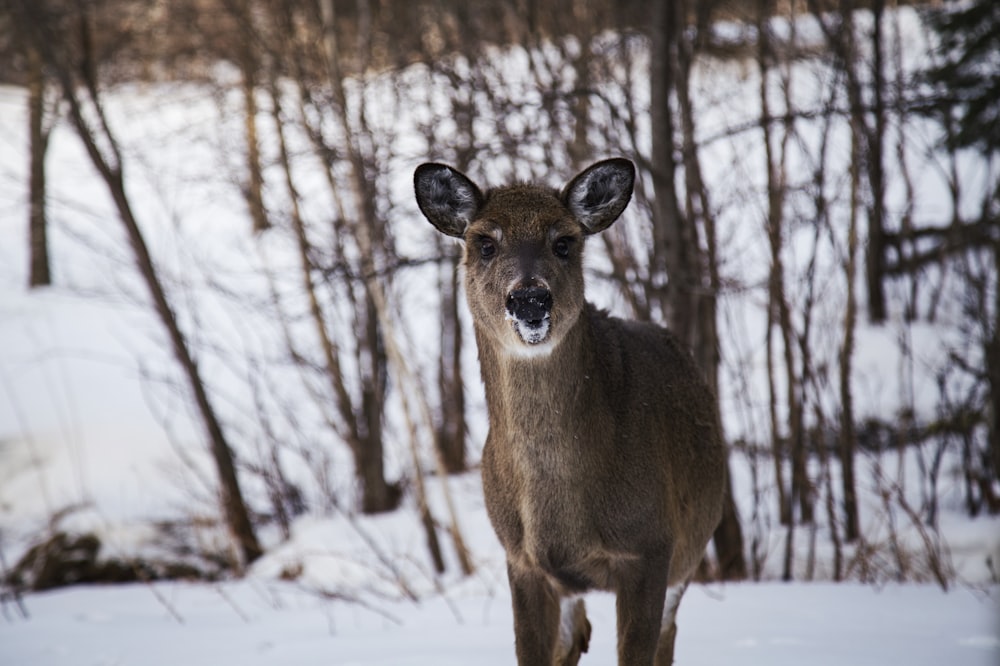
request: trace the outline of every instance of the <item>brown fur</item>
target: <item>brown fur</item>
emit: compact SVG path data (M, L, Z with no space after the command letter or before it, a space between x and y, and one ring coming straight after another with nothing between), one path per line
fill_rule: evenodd
M686 584L721 516L724 458L714 400L689 355L668 331L655 325L615 319L585 302L581 254L585 237L611 225L631 195L631 165L621 159L596 164L572 181L562 193L526 184L482 192L462 175L441 165L424 165L416 174L418 203L431 221L444 232L465 238L465 284L476 335L490 421L481 467L488 514L507 554L519 665L574 664L589 640L590 627L581 604L573 606L560 637L560 598L592 588L617 592L619 664L670 664L675 630L671 610L663 623L666 587ZM519 334L505 306L511 291L526 285L544 285L552 293L547 336L543 343L529 345ZM564 257L554 250L556 241L567 238L569 251ZM480 251L484 238L496 251L488 258ZM619 197L607 205L600 204L601 195ZM457 215L447 215L449 199ZM614 179L628 177L626 186Z

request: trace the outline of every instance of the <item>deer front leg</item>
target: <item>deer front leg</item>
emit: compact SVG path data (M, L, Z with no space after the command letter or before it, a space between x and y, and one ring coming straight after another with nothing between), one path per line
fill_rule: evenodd
M619 580L616 603L618 628L618 666L652 666L657 649L663 617L669 558L647 558L631 567Z
M560 606L557 594L542 573L528 569L519 569L508 563L508 576L512 597L517 661L520 666L539 666L552 664L559 633Z

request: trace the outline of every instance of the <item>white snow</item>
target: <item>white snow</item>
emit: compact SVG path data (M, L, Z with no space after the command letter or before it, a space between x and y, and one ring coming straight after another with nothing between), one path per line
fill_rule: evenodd
M508 591L501 585L491 593L456 593L419 602L383 602L369 609L349 602L323 599L293 584L253 579L219 585L164 584L77 588L33 595L25 601L31 618L0 621L0 663L19 666L89 666L93 665L192 666L279 664L354 666L494 666L514 663ZM685 666L751 663L772 666L885 666L890 663L911 666L995 666L1000 658L998 590L960 589L947 594L928 586L890 586L880 589L852 584L764 584L690 586L679 611L676 665ZM612 664L615 660L613 597L604 594L587 596L588 614L594 629L590 647L581 664Z

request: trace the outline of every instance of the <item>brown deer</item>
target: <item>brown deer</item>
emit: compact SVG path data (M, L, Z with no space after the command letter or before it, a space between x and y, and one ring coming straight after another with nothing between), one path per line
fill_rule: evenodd
M525 183L483 191L466 176L445 164L422 164L415 172L416 199L423 214L441 233L464 239L464 280L475 331L489 417L489 432L481 460L487 513L506 552L513 607L517 660L521 666L575 664L589 644L590 626L579 594L591 588L616 592L619 665L672 664L677 604L721 515L725 460L715 400L690 356L667 330L655 325L613 318L585 302L582 258L584 239L611 226L631 199L635 170L630 160L612 159L596 163L579 174L561 191Z

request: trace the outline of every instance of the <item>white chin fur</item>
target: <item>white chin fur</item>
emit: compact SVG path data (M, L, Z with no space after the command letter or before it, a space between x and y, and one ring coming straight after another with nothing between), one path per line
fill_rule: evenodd
M526 344L533 345L537 345L544 342L548 336L550 325L551 324L547 316L538 327L532 327L518 320L514 320L514 326L515 330L519 336Z
M523 322L512 317L507 317L512 323L512 327L521 342L506 346L507 350L515 356L526 358L535 358L548 356L554 347L554 343L549 338L550 328L550 320L548 316L543 320L541 325L537 327L532 327Z

